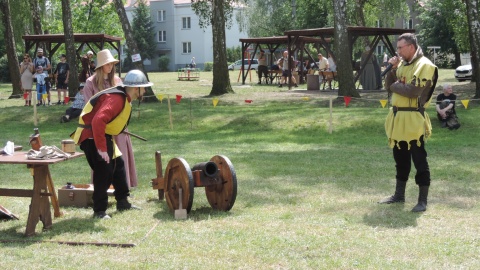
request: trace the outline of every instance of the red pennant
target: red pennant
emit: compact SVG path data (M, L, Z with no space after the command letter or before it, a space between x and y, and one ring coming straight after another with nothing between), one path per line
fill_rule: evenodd
M66 96L64 98L64 103L67 104L69 103L70 97Z
M180 103L182 96L183 95L176 95L176 103Z
M246 103L252 103L254 101L252 100L245 100Z
M345 105L347 108L350 101L351 101L351 97L349 96L344 96Z
M26 91L23 95L23 99L25 99L26 100L28 96L28 94Z

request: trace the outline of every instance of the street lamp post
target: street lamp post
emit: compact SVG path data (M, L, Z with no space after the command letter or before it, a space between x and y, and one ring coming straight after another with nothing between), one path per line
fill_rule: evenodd
M433 49L434 51L434 63L435 65L436 53L436 49L440 49L442 47L438 46L427 46L427 49Z

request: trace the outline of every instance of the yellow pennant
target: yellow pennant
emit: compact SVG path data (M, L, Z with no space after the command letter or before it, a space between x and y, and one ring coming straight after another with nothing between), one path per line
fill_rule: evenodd
M157 94L157 98L163 103L163 94Z
M302 97L302 100L307 101L311 98L308 97Z
M461 102L464 106L466 110L468 108L469 100L461 100Z
M213 98L212 100L214 108L215 106L216 108L217 103L218 105L219 99L217 98Z
M388 100L382 100L384 99L380 100L380 102L382 106L382 108L385 108L386 104L387 104Z
M48 96L48 94L42 94L42 99L46 100Z

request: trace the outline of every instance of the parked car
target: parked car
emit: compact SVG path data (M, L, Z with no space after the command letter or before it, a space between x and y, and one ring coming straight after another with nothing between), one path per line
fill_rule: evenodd
M466 64L468 65L463 65L456 68L455 73L455 77L459 82L467 80L471 80L472 76L472 68L471 64Z
M243 61L245 70L248 68L249 64L249 60L251 61L251 65L250 69L253 70L257 70L258 68L258 59L254 59L252 60L248 59L244 59ZM231 70L236 70L241 68L242 64L242 60L237 60L232 64L228 66L228 69Z

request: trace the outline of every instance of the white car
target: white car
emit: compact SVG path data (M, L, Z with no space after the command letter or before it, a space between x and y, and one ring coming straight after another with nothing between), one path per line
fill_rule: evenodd
M251 61L251 65L250 69L253 70L257 70L258 68L258 59L254 59L252 60L248 59L244 59L244 67L245 71L247 69L249 65L249 61ZM228 69L231 70L236 70L241 68L242 64L242 60L237 60L232 64L228 66Z
M468 65L463 65L456 68L455 73L455 77L459 82L467 80L471 80L472 76L472 65L470 64L466 64Z

